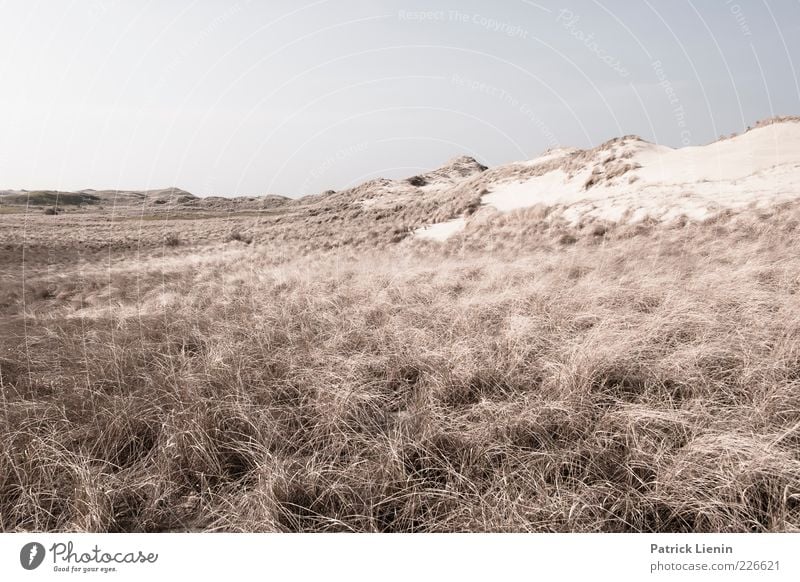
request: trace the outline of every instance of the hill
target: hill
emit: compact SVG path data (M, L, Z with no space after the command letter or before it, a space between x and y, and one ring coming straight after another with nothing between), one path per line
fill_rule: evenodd
M799 532L800 526L800 206L797 120L776 118L740 135L697 148L670 149L628 135L587 150L558 148L532 160L488 168L466 156L406 180L381 179L292 201L281 198L198 199L176 189L145 192L81 191L88 201L64 213L45 214L40 206L4 205L0 216L0 531L145 532L203 531L300 532Z
M781 118L758 124L746 133L703 146L674 149L649 143L636 136L628 136L611 140L591 150L563 149L552 150L533 160L494 168L461 186L488 190L481 200L481 205L503 213L535 207L546 208L550 222L561 218L572 227L601 221L618 224L634 224L650 221L705 220L722 213L748 207L763 208L798 198L796 185L800 182L800 121L796 118ZM457 228L444 229L444 225L419 232L420 236L442 240L468 226L468 222L460 220ZM472 220L479 222L487 217L479 212Z

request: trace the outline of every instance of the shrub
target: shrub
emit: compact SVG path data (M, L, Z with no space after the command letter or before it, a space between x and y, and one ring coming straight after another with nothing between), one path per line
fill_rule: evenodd
M180 246L181 242L178 236L174 233L168 233L164 238L164 242L165 246L171 247L175 247Z
M232 241L241 242L247 244L252 243L253 239L251 235L246 234L239 230L234 230L229 233L226 239L226 242L234 242Z

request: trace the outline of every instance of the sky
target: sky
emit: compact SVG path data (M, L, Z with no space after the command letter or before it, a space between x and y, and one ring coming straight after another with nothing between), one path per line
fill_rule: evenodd
M467 154L490 166L535 157L552 146L591 147L613 137L630 134L674 147L708 143L773 115L800 114L800 3L796 0L557 0L370 0L107 0L0 0L0 189L139 189L177 186L198 195L302 195L351 186L376 177L401 178L443 165L450 158Z

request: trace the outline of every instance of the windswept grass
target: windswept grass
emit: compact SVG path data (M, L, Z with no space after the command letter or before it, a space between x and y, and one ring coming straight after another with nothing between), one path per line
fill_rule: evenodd
M0 196L0 204L17 205L52 206L59 205L74 206L88 204L96 204L100 199L95 195L84 193L64 192L47 190L45 191L33 191L16 194L11 194Z
M478 226L445 244L404 242L374 253L348 244L333 252L294 250L288 257L258 235L250 246L234 242L131 257L128 262L85 264L27 273L26 286L7 278L0 292L4 314L0 336L0 529L7 531L361 531L384 532L481 531L798 531L800 524L800 266L797 208L788 206L765 213L752 211L698 225L550 225L530 212L493 218L492 228Z

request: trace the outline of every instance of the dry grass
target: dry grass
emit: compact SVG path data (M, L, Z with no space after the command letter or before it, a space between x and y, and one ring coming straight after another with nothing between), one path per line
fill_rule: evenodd
M259 217L136 223L153 242L142 245L134 231L107 229L98 215L31 218L26 236L43 249L21 280L17 242L7 242L0 296L0 529L76 531L797 531L800 526L800 207L787 206L767 212L750 211L701 224L641 225L587 224L572 228L547 220L543 209L490 217L444 245L379 237L376 251L356 220L329 225L330 216L302 214L306 230ZM57 246L55 239L92 242L101 230L119 253ZM328 230L338 230L336 251L318 245ZM180 246L166 248L164 236L174 231ZM254 242L224 242L234 231Z

